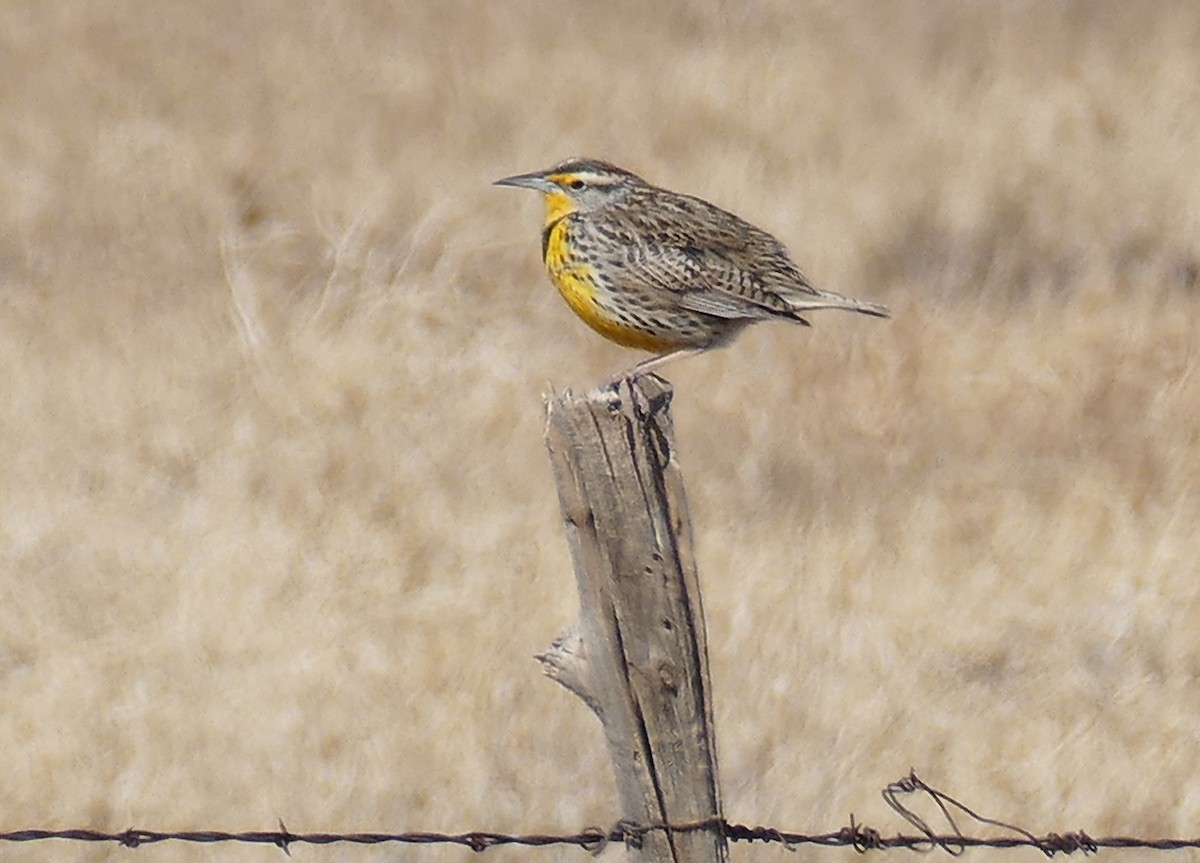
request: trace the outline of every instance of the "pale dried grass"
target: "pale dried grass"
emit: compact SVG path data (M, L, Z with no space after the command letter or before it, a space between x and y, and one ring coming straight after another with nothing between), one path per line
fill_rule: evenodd
M6 578L0 622L2 829L58 825L326 829L567 829L616 817L601 733L585 709L539 677L531 657L573 616L573 590L541 436L544 382L583 387L632 359L575 323L537 271L535 202L487 183L575 152L605 156L740 212L780 234L821 285L892 304L892 323L823 315L813 330L758 327L729 350L672 367L679 441L695 517L708 612L728 815L817 830L858 817L895 830L875 792L911 766L975 806L1039 829L1181 835L1197 822L1197 691L1198 344L1200 13L1187 3L777 3L458 7L439 4L126 3L9 5L0 11L5 110L0 138L0 571ZM47 845L0 851L4 859L125 859L130 852ZM157 849L155 859L248 859L278 851ZM345 851L348 859L458 859L465 851ZM740 848L741 860L784 855Z

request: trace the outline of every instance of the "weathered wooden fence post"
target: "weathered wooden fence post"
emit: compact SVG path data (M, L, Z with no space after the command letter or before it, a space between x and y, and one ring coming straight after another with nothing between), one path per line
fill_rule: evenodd
M540 659L547 674L581 697L602 721L615 771L623 819L641 825L711 823L707 829L680 831L651 830L629 852L638 861L702 863L727 860L727 843L719 826L721 815L705 627L682 477L674 456L670 385L652 374L579 397L568 392L549 399L546 441L554 470L580 597L580 621L561 635Z

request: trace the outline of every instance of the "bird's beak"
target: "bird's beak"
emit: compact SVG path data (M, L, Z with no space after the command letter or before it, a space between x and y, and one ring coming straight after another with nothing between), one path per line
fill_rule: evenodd
M511 176L495 181L493 185L526 188L545 193L550 193L558 191L558 186L547 179L543 172L530 173Z

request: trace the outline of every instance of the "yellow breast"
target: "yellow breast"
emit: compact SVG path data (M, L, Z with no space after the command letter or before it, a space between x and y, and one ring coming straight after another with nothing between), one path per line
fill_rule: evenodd
M622 346L654 352L666 351L676 346L674 342L633 327L619 318L620 298L604 288L593 266L571 250L569 239L569 225L565 217L571 211L563 212L560 208L554 218L550 218L555 209L547 195L547 225L543 240L543 248L545 264L553 283L575 314L600 335ZM603 305L598 299L598 294L603 291L605 295Z

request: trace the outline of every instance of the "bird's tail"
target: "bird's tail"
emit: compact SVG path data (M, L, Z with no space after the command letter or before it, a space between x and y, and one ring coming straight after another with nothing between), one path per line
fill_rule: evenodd
M786 298L794 313L800 314L815 310L838 309L857 312L863 314L883 318L891 318L890 310L883 305L847 297L832 292L823 291L810 295L791 295Z

